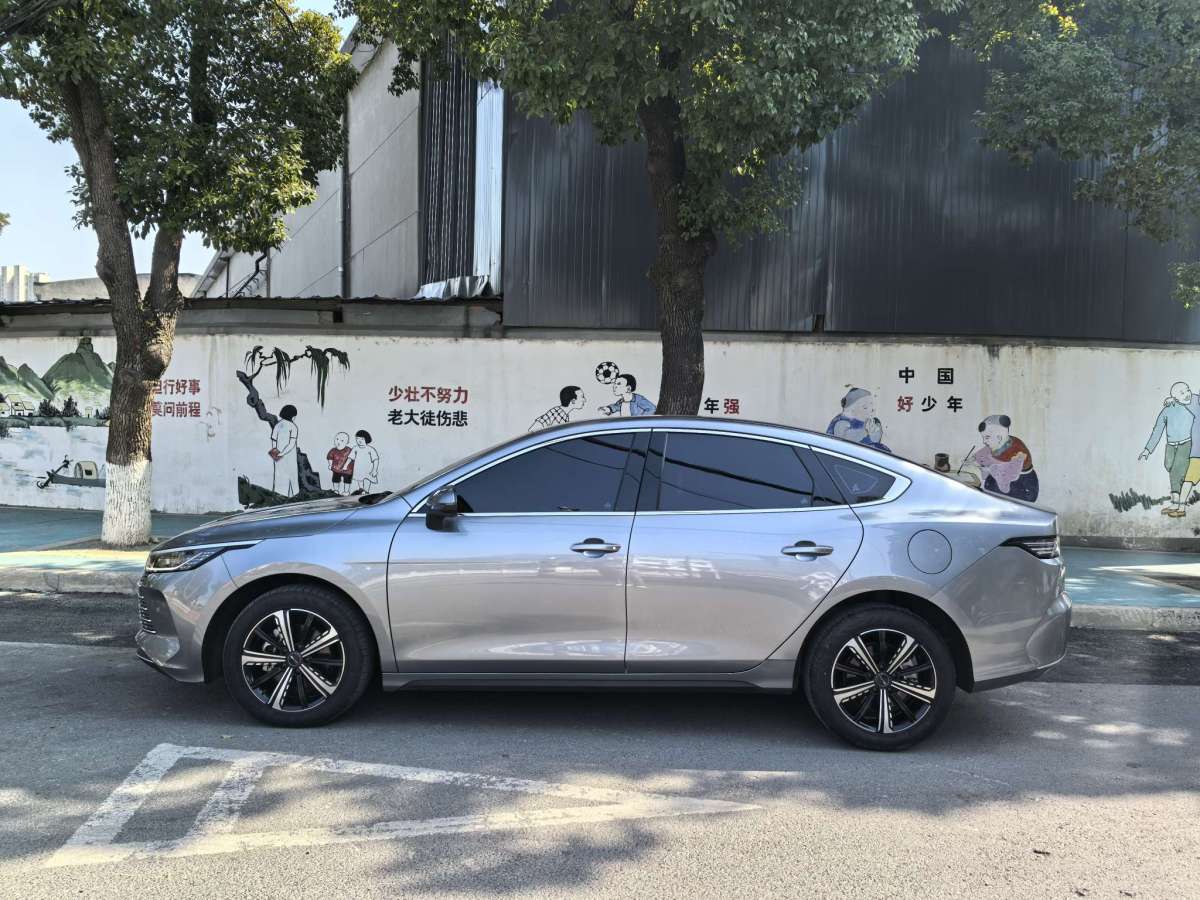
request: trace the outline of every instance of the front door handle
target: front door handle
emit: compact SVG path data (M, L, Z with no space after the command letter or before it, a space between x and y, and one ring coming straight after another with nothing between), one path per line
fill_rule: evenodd
M621 550L621 545L607 542L598 538L588 538L581 542L571 545L570 549L575 552L586 554L609 554L617 552Z
M795 557L816 557L827 556L833 553L833 548L829 546L817 545L811 541L799 541L794 544L781 548L781 553L788 556Z

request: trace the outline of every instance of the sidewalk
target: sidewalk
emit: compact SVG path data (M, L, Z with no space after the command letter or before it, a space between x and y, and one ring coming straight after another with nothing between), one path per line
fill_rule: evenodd
M1066 589L1074 604L1073 624L1080 626L1172 631L1200 631L1200 554L1064 548L1063 554L1067 565Z
M143 569L148 550L111 550L100 548L98 542L102 514L98 511L68 510L0 506L0 590L60 593L104 593L133 594ZM215 517L155 513L152 517L152 531L157 541L200 525Z
M99 510L68 510L6 506L0 505L0 553L34 549L47 549L99 538L102 514ZM197 526L217 516L204 516L154 513L152 517L152 529L155 536L163 539Z
M1200 554L1065 548L1068 592L1074 602L1073 625L1125 629L1200 632ZM98 548L99 512L0 507L0 590L63 593L133 593L149 548L122 551ZM160 540L203 523L211 516L154 515L153 534Z

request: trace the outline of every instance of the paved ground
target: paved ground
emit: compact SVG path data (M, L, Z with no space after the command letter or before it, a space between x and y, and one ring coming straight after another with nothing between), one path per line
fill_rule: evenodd
M1195 896L1200 860L1200 644L1193 637L1075 631L1075 652L1056 679L979 695L959 694L945 729L915 751L887 756L850 750L827 736L795 698L754 695L437 693L370 695L353 715L323 730L275 731L247 720L218 686L179 686L131 659L129 601L117 597L69 598L0 594L0 680L6 691L0 719L0 897L39 897L533 896L1182 897Z

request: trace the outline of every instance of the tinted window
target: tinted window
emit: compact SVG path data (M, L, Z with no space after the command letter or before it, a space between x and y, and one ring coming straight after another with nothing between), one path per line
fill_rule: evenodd
M456 486L461 511L494 513L579 511L584 512L619 511L618 496L622 497L621 506L631 510L636 490L627 484L637 478L632 466L627 467L635 434L625 433L600 435L557 442L522 454L460 481Z
M821 454L821 460L840 490L850 503L863 503L878 500L885 496L895 482L895 478L881 471L837 457Z
M666 438L657 509L665 511L688 511L803 508L814 505L814 481L792 445L739 437L704 434L668 433Z

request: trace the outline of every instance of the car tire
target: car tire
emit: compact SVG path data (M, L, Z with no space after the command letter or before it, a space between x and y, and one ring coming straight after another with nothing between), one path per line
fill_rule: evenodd
M908 610L883 604L854 607L822 624L806 656L802 673L804 692L815 715L827 730L856 746L870 750L893 751L909 748L935 732L950 710L956 689L956 666L946 640L926 620Z
M357 609L335 591L315 585L286 585L269 590L249 603L232 622L224 640L222 661L225 684L233 698L254 717L274 726L297 727L323 725L345 713L358 701L376 676L377 658L369 626Z

